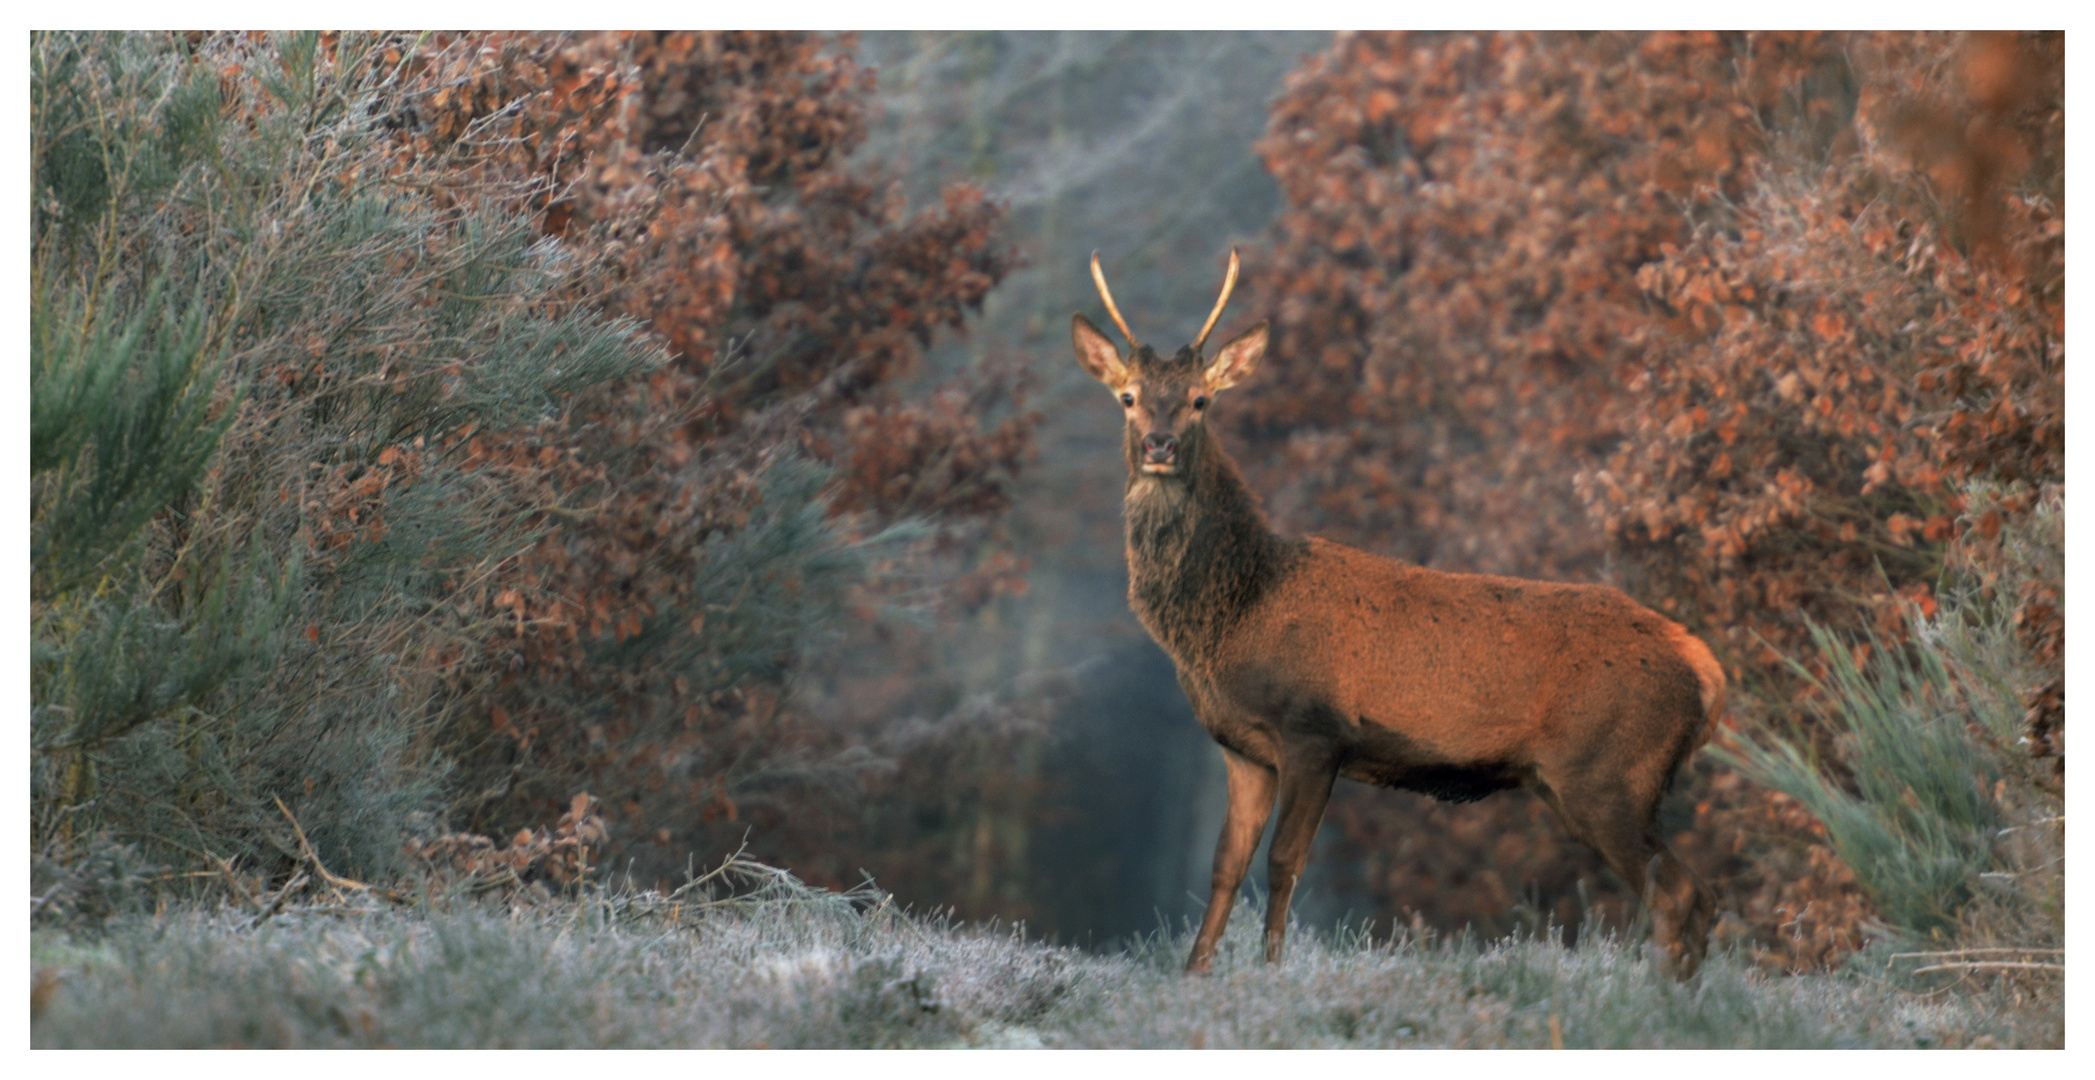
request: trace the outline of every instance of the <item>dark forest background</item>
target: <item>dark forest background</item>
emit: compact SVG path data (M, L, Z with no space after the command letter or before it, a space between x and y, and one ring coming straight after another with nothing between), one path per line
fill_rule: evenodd
M1117 417L1068 356L1068 314L1099 311L1084 261L1100 250L1129 320L1157 342L1190 339L1237 247L1245 276L1219 334L1271 317L1277 334L1265 369L1215 414L1277 524L1434 567L1615 583L1711 641L1737 687L1724 745L1683 776L1664 825L1731 914L1726 931L1792 969L1838 962L1878 918L1913 925L1828 811L1775 781L1761 733L1777 733L1846 790L1870 792L1869 751L1840 722L1842 673L1925 649L1944 613L1998 611L2015 731L1970 734L2017 765L1988 793L2057 792L2063 772L2063 37L2055 34L242 34L39 35L32 41L32 863L39 906L89 915L176 888L269 888L317 850L337 872L387 882L452 870L557 888L588 872L670 883L736 849L832 888L871 876L903 902L1098 945L1196 913L1222 803L1219 760L1124 601ZM1346 787L1320 836L1301 916L1503 931L1628 919L1633 898L1521 793L1464 806Z

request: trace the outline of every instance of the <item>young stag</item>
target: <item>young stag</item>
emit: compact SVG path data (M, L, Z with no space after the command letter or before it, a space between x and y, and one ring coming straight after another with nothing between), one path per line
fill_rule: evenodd
M1072 321L1078 363L1110 389L1125 414L1125 514L1131 609L1172 659L1195 714L1224 750L1228 809L1214 859L1211 897L1186 970L1206 973L1256 844L1276 806L1265 939L1267 961L1280 960L1290 900L1337 777L1463 801L1521 786L1543 798L1573 836L1595 849L1651 909L1654 936L1671 970L1685 980L1703 960L1714 907L1700 881L1667 848L1656 827L1657 807L1677 767L1705 741L1722 708L1725 677L1705 643L1613 588L1433 571L1323 540L1277 536L1205 422L1214 397L1252 375L1268 344L1263 321L1204 358L1201 350L1230 297L1239 266L1233 251L1220 298L1197 338L1167 359L1137 340L1115 306L1095 253L1090 268L1107 310L1129 344L1125 355L1079 313Z

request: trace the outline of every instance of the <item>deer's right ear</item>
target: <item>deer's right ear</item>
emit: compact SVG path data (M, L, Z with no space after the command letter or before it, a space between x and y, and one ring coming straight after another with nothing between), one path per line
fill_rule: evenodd
M1207 370L1205 376L1210 392L1218 392L1240 383L1250 376L1263 356L1269 340L1268 322L1262 321L1249 330L1232 339L1221 348Z
M1074 314L1072 322L1072 339L1075 355L1081 366L1096 379L1116 390L1127 382L1127 369L1118 351L1108 338L1081 314Z

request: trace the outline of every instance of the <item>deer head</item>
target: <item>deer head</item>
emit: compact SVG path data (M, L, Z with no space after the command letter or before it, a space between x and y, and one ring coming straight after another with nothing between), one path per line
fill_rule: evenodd
M1091 261L1091 273L1112 319L1129 344L1125 355L1082 314L1073 315L1072 340L1078 363L1112 392L1126 416L1125 445L1131 477L1185 478L1192 474L1206 446L1204 419L1215 395L1249 377L1262 357L1268 341L1268 324L1263 321L1222 345L1212 360L1203 358L1202 347L1224 311L1237 278L1240 263L1233 249L1221 293L1198 337L1166 360L1134 336L1114 302L1095 252Z

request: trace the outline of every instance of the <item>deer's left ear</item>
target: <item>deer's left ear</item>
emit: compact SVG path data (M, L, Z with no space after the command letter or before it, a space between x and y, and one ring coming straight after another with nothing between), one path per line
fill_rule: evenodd
M1205 381L1210 392L1216 392L1238 384L1250 376L1262 358L1268 344L1269 324L1262 321L1250 329L1232 339L1222 346L1206 370Z

